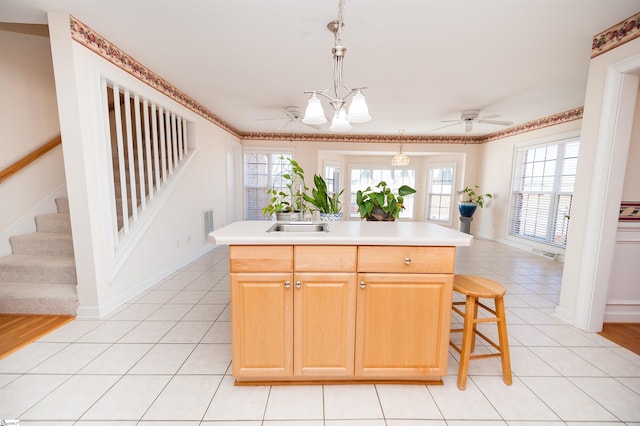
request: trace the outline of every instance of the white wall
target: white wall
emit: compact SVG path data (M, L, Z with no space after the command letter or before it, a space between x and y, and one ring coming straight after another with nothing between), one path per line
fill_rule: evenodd
M64 14L53 13L48 16L58 98L63 145L78 275L79 316L102 316L212 247L204 238L203 211L210 209L214 210L214 223L218 228L228 222L226 155L228 133L143 83L71 39L69 29L69 17ZM111 228L108 169L111 159L106 157L108 140L101 106L103 102L100 86L100 77L106 77L151 100L167 107L186 118L190 123L190 145L196 149L194 156L175 181L175 190L166 200L153 222L119 269L115 270L112 263L114 246Z
M605 309L604 322L640 322L640 283L635 268L636 263L640 256L640 222L628 222L622 221L618 223L612 266L607 294L607 305ZM631 136L622 196L622 201L640 202L640 90L636 99L633 127Z
M555 312L564 319L582 329L590 331L599 331L602 326L615 246L619 209L625 177L625 173L638 86L638 73L640 69L640 38L626 43L591 60L585 100L581 137L580 157L578 162L577 179L571 215L571 223L559 305ZM628 265L630 273L634 273L632 265Z
M0 118L0 170L48 142L60 133L50 45L46 27L34 25L0 24ZM45 206L38 206L41 201L64 185L65 180L61 148L57 148L0 184L0 255L11 254L7 238L13 234L36 231L32 215L27 215L33 208L42 212L55 212L55 205L51 199Z

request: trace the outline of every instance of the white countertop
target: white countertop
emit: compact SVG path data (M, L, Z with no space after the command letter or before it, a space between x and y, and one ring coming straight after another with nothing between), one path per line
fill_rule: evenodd
M328 222L329 232L266 232L276 221L239 221L223 227L209 234L209 241L221 245L395 245L418 246L470 246L473 238L471 235L450 229L433 223L397 221L393 222L357 221Z

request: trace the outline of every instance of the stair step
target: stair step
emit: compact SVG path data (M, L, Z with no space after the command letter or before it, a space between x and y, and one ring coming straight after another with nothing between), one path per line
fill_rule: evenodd
M57 212L60 213L69 213L69 204L68 197L59 197L55 199L55 200L57 208Z
M26 282L43 283L66 284L77 284L77 278L74 257L68 256L38 256L19 254L0 257L0 281L13 282Z
M37 314L64 315L76 315L79 304L75 284L50 284L23 282L0 282L0 313Z
M28 234L18 235L10 237L10 242L13 254L37 255L52 256L74 256L72 237L70 233L37 232Z
M69 213L56 213L52 214L46 214L38 215L35 217L36 227L37 232L71 233L71 228L70 217Z

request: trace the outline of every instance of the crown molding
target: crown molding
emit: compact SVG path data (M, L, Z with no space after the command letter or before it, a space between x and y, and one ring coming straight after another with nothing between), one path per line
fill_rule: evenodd
M635 15L615 25L599 34L594 37L592 45L592 51L591 58L594 58L604 53L630 41L640 36L640 12Z
M327 134L283 133L242 132L156 74L73 16L69 15L72 39L131 75L238 138L244 140L317 142L389 143L428 144L480 144L555 125L564 123L582 118L583 107L573 109L509 128L501 131L479 136L387 135ZM633 21L633 29L637 30L640 23L640 12Z

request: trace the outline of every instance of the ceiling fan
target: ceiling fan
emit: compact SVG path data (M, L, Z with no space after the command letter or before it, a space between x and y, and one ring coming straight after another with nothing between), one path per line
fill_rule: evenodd
M276 130L282 130L288 127L292 127L293 125L298 123L316 129L321 129L321 127L317 125L309 124L304 123L301 121L304 114L303 110L299 107L295 106L287 106L282 108L283 116L279 117L258 119L258 121L285 120L284 123Z
M480 116L480 111L476 109L470 109L462 111L460 120L443 120L442 123L450 122L452 123L432 130L438 130L460 124L465 124L465 132L471 132L473 129L473 124L476 123L492 124L506 126L510 126L514 122L498 120L493 120L501 115L497 114L487 115Z

